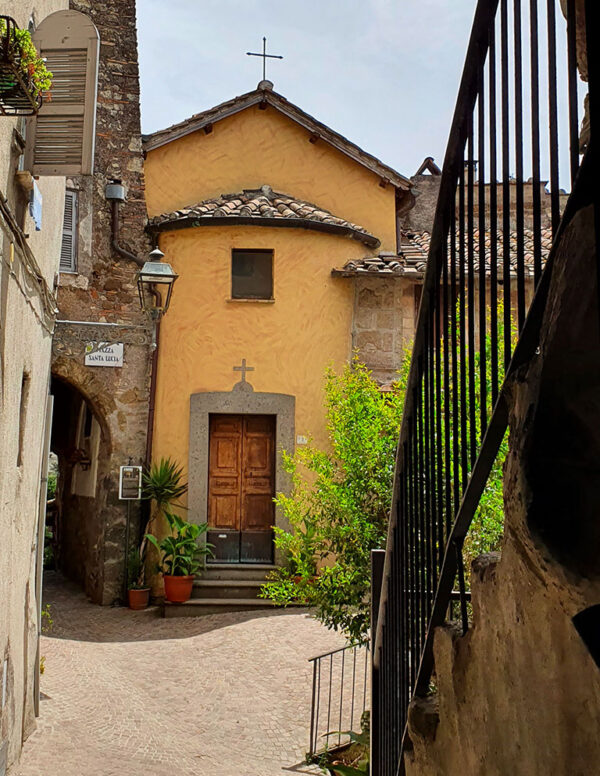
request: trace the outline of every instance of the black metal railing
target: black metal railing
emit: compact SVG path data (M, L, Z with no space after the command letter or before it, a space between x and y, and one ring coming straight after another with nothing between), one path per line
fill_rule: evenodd
M462 546L506 435L508 422L504 378L532 357L536 351L554 253L564 225L572 213L575 194L567 201L560 184L577 191L580 157L579 130L585 88L578 76L586 49L576 31L576 1L567 0L568 23L564 24L559 0L479 0L477 7L445 159L412 358L397 458L394 492L376 631L372 635L374 696L372 747L374 776L395 776L402 771L408 706L413 695L427 696L433 671L433 637L435 627L445 622L455 583L460 591L462 630L469 628ZM591 116L594 128L594 67L589 51ZM590 168L591 141L584 168Z
M21 51L17 37L18 28L14 19L6 15L0 15L0 115L15 116L26 116L36 114L41 106L42 100L41 96L33 96L33 87L31 80L21 66Z
M306 760L311 761L327 750L339 748L350 742L349 736L341 734L347 731L361 732L361 718L368 707L370 696L370 648L367 642L359 645L351 645L310 658L313 668L311 715L309 748Z

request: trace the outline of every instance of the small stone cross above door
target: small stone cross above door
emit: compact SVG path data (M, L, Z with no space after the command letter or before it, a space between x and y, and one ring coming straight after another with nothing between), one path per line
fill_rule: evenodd
M252 392L253 388L250 383L246 381L246 373L251 371L255 371L254 367L247 366L246 360L244 357L240 366L234 366L233 371L237 372L241 372L242 376L240 381L234 385L233 390L248 390Z

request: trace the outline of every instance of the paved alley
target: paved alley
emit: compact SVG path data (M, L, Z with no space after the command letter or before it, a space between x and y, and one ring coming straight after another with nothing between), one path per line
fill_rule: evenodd
M51 575L46 585L46 602L51 603L52 633L43 637L42 648L46 666L42 681L41 715L36 732L27 740L20 765L10 776L240 776L282 776L287 773L314 773L302 763L307 746L310 709L311 674L307 658L344 644L340 636L324 628L300 609L212 615L200 618L160 620L155 609L135 613L123 608L103 608L89 604L81 592Z

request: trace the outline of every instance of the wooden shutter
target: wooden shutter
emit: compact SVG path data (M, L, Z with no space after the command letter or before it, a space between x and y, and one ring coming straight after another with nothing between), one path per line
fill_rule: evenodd
M69 190L65 191L65 204L62 239L59 269L62 272L77 272L77 192Z
M34 175L58 176L92 174L93 170L99 47L99 37L96 27L86 15L76 11L58 11L46 17L32 35L34 43L53 75L50 101L45 99L38 114L29 120L27 134L26 167Z

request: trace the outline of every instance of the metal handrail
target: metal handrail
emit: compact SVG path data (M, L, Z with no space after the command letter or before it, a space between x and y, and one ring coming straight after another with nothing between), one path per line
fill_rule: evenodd
M308 660L313 666L309 747L307 754L307 762L314 761L323 751L344 747L350 738L339 731L355 730L355 725L360 725L361 718L367 708L367 700L369 696L369 667L370 643L366 641L358 644L351 644L313 657ZM337 733L337 741L332 744L329 736L332 732ZM364 650L364 659L361 655L357 664L360 650Z
M433 666L434 629L444 621L456 579L460 591L463 631L468 625L462 546L509 424L505 380L536 354L556 249L564 229L581 204L592 167L589 150L579 170L577 64L574 0L567 0L567 68L571 195L561 219L559 177L559 142L556 28L557 0L478 0L444 165L412 358L397 457L393 499L373 653L378 729L371 729L378 763L374 776L393 776L402 771L408 705L412 696L428 693ZM552 246L547 256L542 251L543 197L541 190L540 28L546 32L549 121L548 152ZM525 267L524 136L529 129L532 176L533 299L527 312L528 276ZM528 120L523 116L523 51L529 52L530 103ZM511 197L514 190L515 246L511 245ZM593 63L590 56L590 97L593 129ZM538 4L546 6L542 21ZM514 344L513 325L519 334ZM479 175L475 181L476 159Z

